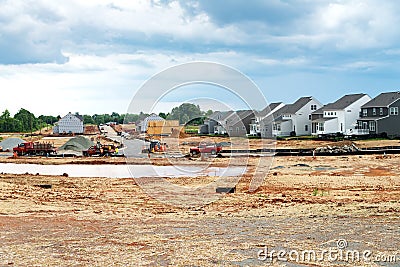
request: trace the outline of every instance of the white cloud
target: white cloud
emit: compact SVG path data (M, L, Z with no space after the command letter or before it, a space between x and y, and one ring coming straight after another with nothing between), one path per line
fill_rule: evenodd
M338 49L357 49L372 48L390 46L399 39L400 34L394 25L399 25L398 8L389 1L361 1L351 0L349 1L335 1L319 7L313 13L301 26L305 26L308 31L309 41L312 43L317 40L321 44L335 47Z

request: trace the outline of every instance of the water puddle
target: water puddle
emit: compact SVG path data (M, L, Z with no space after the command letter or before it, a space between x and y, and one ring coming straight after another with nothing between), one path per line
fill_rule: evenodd
M190 166L184 166L184 168L180 168L179 166L163 166L141 165L76 165L72 164L58 165L23 164L6 163L0 163L0 172L12 174L23 174L27 173L32 174L49 175L58 176L67 173L69 177L88 177L111 178L131 178L154 177L170 177L168 178L208 176L217 177L223 176L225 177L232 176L240 176L246 171L246 167L210 167L205 169L200 167Z

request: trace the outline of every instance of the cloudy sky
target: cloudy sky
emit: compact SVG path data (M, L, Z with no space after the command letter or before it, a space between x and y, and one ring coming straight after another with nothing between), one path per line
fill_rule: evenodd
M212 61L232 66L251 78L260 88L268 101L294 102L299 96L312 95L324 103L332 102L344 94L365 92L373 97L384 91L395 91L399 90L400 58L400 2L387 0L344 1L282 0L227 0L223 1L207 0L192 1L144 0L127 1L123 0L62 0L0 0L0 110L7 108L13 113L23 106L37 115L44 114L62 115L69 111L91 114L116 111L121 113L126 112L131 99L142 84L156 73L175 65L192 61ZM187 93L167 95L157 109L167 111L174 103L186 100L181 97L196 98L196 92L213 89L189 87Z

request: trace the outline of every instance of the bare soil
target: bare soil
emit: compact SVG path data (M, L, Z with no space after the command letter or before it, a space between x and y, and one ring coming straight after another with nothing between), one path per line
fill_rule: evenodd
M276 157L269 174L265 165L265 181L256 192L248 192L251 174L244 175L237 186L237 193L224 195L220 199L207 205L182 208L162 203L150 197L139 187L134 179L71 178L51 176L18 175L0 174L0 266L271 266L268 262L257 260L257 252L266 246L270 249L302 250L336 248L337 239L347 239L349 250L371 250L374 254L399 255L400 225L400 156L350 156L346 157ZM322 262L289 262L293 266L380 266L384 263L346 262L326 260ZM215 178L209 177L169 179L173 183L195 188L208 183ZM272 266L284 266L287 262L275 261ZM249 164L251 169L256 167L257 161L253 158ZM399 256L396 263L386 263L386 266L398 266Z

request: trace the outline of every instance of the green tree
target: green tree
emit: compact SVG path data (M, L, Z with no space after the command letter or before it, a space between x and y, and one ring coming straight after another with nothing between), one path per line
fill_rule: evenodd
M196 105L189 103L184 103L177 107L173 108L169 116L168 115L168 119L179 120L180 125L181 124L185 124L190 120L192 120L198 118L203 117L203 114L198 105Z
M124 118L123 123L134 123L138 121L139 119L139 115L137 114L128 114L130 113L126 114Z
M165 112L161 112L157 115L164 119L168 119L167 118L169 114L163 113Z
M21 122L23 132L27 132L34 131L39 129L39 124L37 119L34 115L34 114L25 109L22 108L15 114L14 119L15 119Z
M88 115L83 115L84 124L94 124L94 120L93 120L92 116Z

